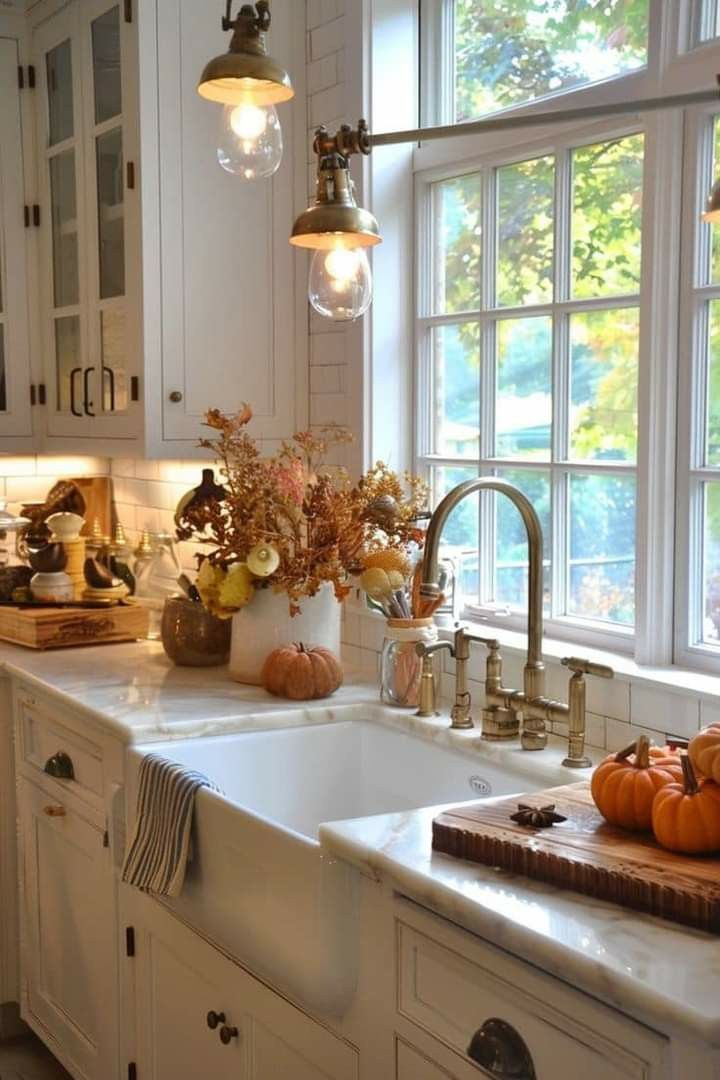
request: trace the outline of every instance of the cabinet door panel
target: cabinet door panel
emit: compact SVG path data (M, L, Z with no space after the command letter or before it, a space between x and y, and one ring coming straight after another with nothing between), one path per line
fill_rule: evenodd
M0 38L0 187L0 438L29 437L32 433L29 388L31 380L30 367L26 248L26 240L23 220L24 192L20 102L17 80L18 54L17 44L14 40Z
M284 163L271 181L245 182L225 172L216 161L223 109L198 97L197 77L207 59L228 47L217 21L198 0L158 0L160 217L162 244L162 303L163 411L165 440L195 439L201 434L203 417L209 406L234 411L246 400L254 407L256 435L273 438L289 436L294 429L294 350L295 303L293 251L287 242L293 219L293 114L296 104L279 107L285 142ZM273 7L272 52L282 62L292 53L297 6L292 0L278 0ZM182 401L170 403L169 393L180 390Z
M92 1080L104 1080L115 1075L116 1018L114 904L113 878L109 850L104 847L102 832L65 807L63 816L49 816L58 813L57 806L38 786L23 780L18 788L24 850L24 976L27 988L27 1020L43 1034L50 1034L80 1076Z

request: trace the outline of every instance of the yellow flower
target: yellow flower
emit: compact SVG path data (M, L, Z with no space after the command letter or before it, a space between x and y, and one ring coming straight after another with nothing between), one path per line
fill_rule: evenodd
M219 590L219 601L222 608L238 610L246 606L251 600L254 594L253 575L246 564L235 564L229 571Z
M409 574L410 566L407 558L403 552L397 549L391 548L375 551L365 555L363 559L363 564L366 569L376 568L377 567L387 571L397 571L405 577Z

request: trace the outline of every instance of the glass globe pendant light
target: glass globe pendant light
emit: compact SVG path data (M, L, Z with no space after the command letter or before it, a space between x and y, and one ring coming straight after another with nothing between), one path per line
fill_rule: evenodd
M257 5L243 4L235 21L231 19L232 0L227 0L227 9L222 21L223 31L234 30L228 52L209 61L202 74L197 92L208 100L224 105L217 155L218 162L224 170L245 180L265 179L271 177L278 169L282 160L283 140L276 105L291 99L294 93L290 77L283 67L267 55L266 36L271 20L268 0L258 0Z
M311 305L321 316L336 321L352 321L364 315L372 302L372 278L367 249L381 243L378 223L372 214L357 205L354 193L354 184L349 172L349 157L355 153L369 154L371 148L367 124L361 120L356 131L344 124L334 137L323 126L316 131L314 150L318 157L317 191L314 204L296 220L290 240L292 245L314 251L310 269L308 294Z

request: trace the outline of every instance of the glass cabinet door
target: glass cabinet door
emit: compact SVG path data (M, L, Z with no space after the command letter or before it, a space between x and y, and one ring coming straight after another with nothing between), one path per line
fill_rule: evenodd
M125 412L128 406L128 392L125 283L125 239L123 117L120 11L117 5L102 12L90 22L90 33L92 60L92 115L88 118L92 133L94 178L93 183L97 207L96 230L92 260L93 300L91 306L91 334L95 344L94 354L97 358L92 370L93 409L105 413Z

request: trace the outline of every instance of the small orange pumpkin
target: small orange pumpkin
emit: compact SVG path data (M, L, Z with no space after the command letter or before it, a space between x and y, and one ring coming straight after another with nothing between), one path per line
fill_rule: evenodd
M696 771L720 784L720 724L714 724L704 729L692 738L689 744L688 751L692 765Z
M688 754L683 754L681 759L683 772L683 783L670 784L659 790L653 803L652 820L655 837L659 844L669 850L690 855L710 854L720 850L720 787L712 780L698 780Z
M273 695L299 701L325 698L334 693L343 683L343 672L339 661L331 651L322 647L308 648L301 643L285 646L273 651L266 660L262 670L261 681L266 690Z
M682 768L677 754L667 748L651 748L648 737L640 736L637 741L619 753L609 757L596 769L591 782L591 791L594 802L603 816L610 824L634 831L650 831L652 827L652 813L653 801L658 790L669 784L682 780Z

